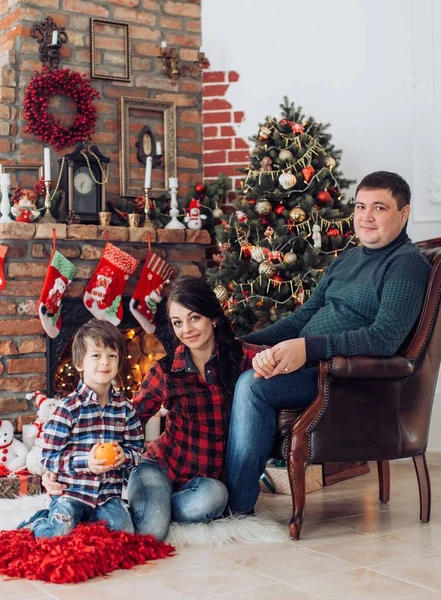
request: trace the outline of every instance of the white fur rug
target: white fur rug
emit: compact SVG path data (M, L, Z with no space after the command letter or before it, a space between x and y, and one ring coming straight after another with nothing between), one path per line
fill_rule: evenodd
M182 524L172 523L166 542L178 548L191 547L221 546L236 541L251 543L262 542L272 542L289 541L288 527L272 520L269 515L263 514L245 517L230 517L213 521L207 524ZM38 510L45 507L45 494L35 496L24 496L18 499L0 499L0 530L9 530L14 529L23 521L28 519Z

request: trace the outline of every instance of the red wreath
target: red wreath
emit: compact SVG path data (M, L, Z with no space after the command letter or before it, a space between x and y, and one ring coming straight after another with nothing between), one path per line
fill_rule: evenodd
M26 132L31 132L38 136L40 140L54 146L56 151L72 145L76 142L83 142L93 133L97 117L97 110L93 104L94 98L100 98L99 92L90 86L90 81L85 76L67 69L59 69L52 72L45 66L43 72L35 74L26 89L24 103L24 114L27 121ZM72 98L77 106L77 112L71 126L65 127L57 117L47 111L51 96L64 95Z

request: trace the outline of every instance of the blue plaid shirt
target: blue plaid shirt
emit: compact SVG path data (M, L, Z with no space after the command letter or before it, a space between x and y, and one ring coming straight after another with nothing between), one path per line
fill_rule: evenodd
M92 507L103 504L111 498L121 496L123 484L123 469L133 466L138 462L139 454L143 447L143 433L141 425L131 404L122 394L116 392L112 387L109 394L109 401L102 409L99 404L97 395L81 380L76 390L58 403L52 417L44 426L42 456L42 466L57 475L57 481L68 486L63 495L80 501ZM98 475L91 473L88 467L88 455L94 443L117 441L123 449L126 457L125 461L120 467Z

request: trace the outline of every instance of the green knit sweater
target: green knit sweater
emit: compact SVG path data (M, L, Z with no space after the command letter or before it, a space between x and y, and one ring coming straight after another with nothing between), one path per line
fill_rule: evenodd
M289 316L258 332L251 333L244 338L246 342L272 346L282 341L300 337L305 338L308 361L329 358L336 355L348 356L363 355L390 356L396 352L405 339L421 311L431 265L403 231L395 240L383 248L374 249L358 246L345 252L330 265L311 297L304 305Z

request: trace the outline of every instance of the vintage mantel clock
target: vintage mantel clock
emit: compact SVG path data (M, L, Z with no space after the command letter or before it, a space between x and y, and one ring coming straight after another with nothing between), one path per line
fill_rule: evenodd
M96 146L90 146L84 143L78 145L73 152L64 156L64 164L60 182L60 189L64 190L67 211L70 216L76 215L83 223L98 223L98 212L106 210L106 187L108 175L108 167L110 159L102 154ZM59 159L60 169L63 164L63 159Z

